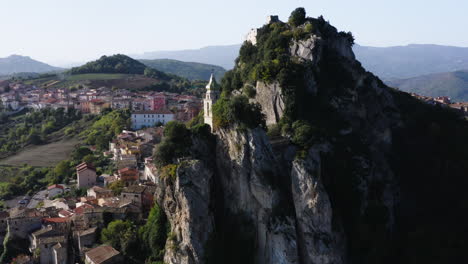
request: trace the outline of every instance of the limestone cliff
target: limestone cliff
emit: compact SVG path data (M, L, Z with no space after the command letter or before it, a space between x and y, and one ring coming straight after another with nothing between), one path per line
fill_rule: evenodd
M397 263L418 263L407 257L410 251L400 245L425 237L435 240L439 236L427 233L435 227L433 222L424 218L416 218L424 223L423 233L413 234L415 238L406 238L403 230L409 231L417 225L411 212L419 207L421 212L428 212L428 206L423 203L416 205L406 199L414 194L411 187L416 186L410 166L432 166L423 159L409 155L411 144L424 144L416 138L421 134L426 141L435 142L432 137L444 129L433 124L444 123L448 119L457 127L468 128L456 115L422 105L411 98L386 86L374 75L364 70L353 54L350 34L338 31L322 19L308 19L302 27L294 28L278 21L258 29L254 45L247 43L232 74L240 76L258 76L255 81L245 80L244 86L255 87L256 93L250 100L260 105L269 126L281 126L280 135L268 135L262 127L252 128L236 123L215 129L215 144L209 145L194 136L190 159L181 162L174 179L162 179L157 192L157 201L163 206L171 224L171 235L166 246L165 263L256 263L260 264ZM461 176L459 168L465 168L463 160L468 154L453 144L460 156L453 155L445 165L446 171L436 166L443 175L450 172ZM271 53L264 51L275 41L287 44L287 51L271 64ZM314 128L313 139L301 145L299 125L305 123ZM240 94L238 84L223 88L226 94ZM286 42L278 40L295 30L300 37L292 37ZM424 110L441 117L436 119L426 116ZM424 121L413 121L412 115L424 117ZM412 160L411 164L399 158L400 154ZM428 190L434 190L437 186L429 184ZM427 150L434 155L447 152L440 150L436 153ZM299 35L308 28L310 33ZM277 76L270 80L273 71Z

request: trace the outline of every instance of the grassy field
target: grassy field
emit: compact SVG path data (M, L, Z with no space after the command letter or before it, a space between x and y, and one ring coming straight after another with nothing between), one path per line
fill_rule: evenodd
M71 139L66 139L52 143L44 145L29 147L14 155L4 159L0 160L0 165L19 166L26 164L33 166L44 167L51 167L55 165L62 160L69 158L70 154L73 150L75 145L79 143L78 139L73 138Z
M133 75L123 74L81 74L77 75L71 75L66 77L66 80L70 81L89 80L109 80L124 79Z

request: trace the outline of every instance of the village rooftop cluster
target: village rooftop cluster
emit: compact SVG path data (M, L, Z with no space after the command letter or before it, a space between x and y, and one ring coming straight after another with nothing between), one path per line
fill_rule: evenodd
M79 110L83 113L98 114L107 108L116 109L128 109L132 111L132 119L135 129L139 129L143 127L150 127L160 123L165 125L168 121L177 120L183 122L189 121L198 114L201 108L201 99L194 96L163 92L133 92L123 89L114 90L108 87L104 87L93 89L85 87L73 91L67 88L51 88L37 87L33 85L28 85L20 81L11 81L5 80L0 82L0 108L6 112L12 114L16 113L25 108L36 109L51 108L55 109L62 108L66 109L73 108Z

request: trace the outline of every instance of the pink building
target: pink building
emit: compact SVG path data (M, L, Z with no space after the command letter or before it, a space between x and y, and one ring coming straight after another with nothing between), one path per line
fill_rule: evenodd
M166 108L166 96L163 94L158 95L154 96L151 102L151 109L152 111L156 111L161 110Z

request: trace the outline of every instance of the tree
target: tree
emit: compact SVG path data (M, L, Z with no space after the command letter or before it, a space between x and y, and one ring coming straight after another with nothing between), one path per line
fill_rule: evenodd
M191 145L191 134L189 129L183 123L172 121L167 123L164 130L164 136L162 141L157 147L155 151L154 157L154 161L157 166L161 167L171 163L176 159L182 157L187 154Z
M291 14L288 21L291 26L295 26L296 27L301 25L305 22L306 18L306 12L304 8L300 7L301 8L296 8Z
M110 245L120 251L124 255L128 256L135 252L135 245L137 241L137 235L135 227L130 221L115 220L110 223L107 227L102 230L101 237L102 242Z
M109 189L111 189L113 191L114 195L120 195L123 189L124 187L125 189L125 183L123 181L119 180L113 182L109 185Z
M148 219L147 223L139 229L139 237L142 243L142 247L145 253L150 256L146 260L153 261L161 260L164 254L164 250L168 232L169 228L169 223L167 219L163 209L159 207L159 206L156 202L154 206L151 210Z

